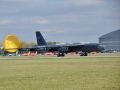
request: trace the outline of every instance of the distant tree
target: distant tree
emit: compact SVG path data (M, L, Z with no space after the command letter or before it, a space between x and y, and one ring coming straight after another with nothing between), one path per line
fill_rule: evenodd
M0 43L0 55L3 54L2 45L2 43Z
M60 42L47 42L48 45L52 45L57 44Z
M29 47L33 47L37 45L35 42L31 42L27 44L29 44Z
M29 44L27 42L23 41L21 42L20 43L20 48L28 48L29 46Z
M0 43L0 50L2 47L2 43Z
M30 42L30 43L23 41L21 42L20 43L20 48L27 48L35 46L37 44L34 42Z
M2 43L0 43L0 47L2 47Z
M30 43L23 41L21 41L20 44L20 48L26 48L33 47L37 45L35 42L28 42ZM59 42L47 42L48 46L49 45L59 44Z

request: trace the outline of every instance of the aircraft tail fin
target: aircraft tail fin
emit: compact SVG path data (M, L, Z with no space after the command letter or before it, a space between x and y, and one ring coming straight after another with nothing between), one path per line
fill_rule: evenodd
M40 32L41 31L36 31L37 44L38 45L40 46L47 45L46 41L45 40Z

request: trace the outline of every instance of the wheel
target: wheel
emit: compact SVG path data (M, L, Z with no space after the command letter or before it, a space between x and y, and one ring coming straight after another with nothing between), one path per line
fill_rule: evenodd
M60 54L57 54L57 57L60 57Z
M66 55L63 53L60 55L63 57Z

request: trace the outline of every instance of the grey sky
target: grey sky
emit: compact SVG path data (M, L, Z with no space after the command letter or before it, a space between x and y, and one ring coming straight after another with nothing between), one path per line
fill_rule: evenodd
M104 34L115 30L120 29L120 0L0 0L0 42L2 42L2 41L7 34L14 34L18 36L21 41L28 41L28 42L32 41L36 41L35 35L35 31L40 31L44 34L43 35L47 41L51 41L68 42L68 43L75 42L98 42L98 37L99 37Z

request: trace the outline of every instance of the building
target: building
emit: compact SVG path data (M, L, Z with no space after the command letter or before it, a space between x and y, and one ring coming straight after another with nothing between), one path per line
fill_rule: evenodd
M116 31L111 32L101 36L100 38L99 36L99 42L102 47L104 47L104 51L120 51L120 30L116 30Z

